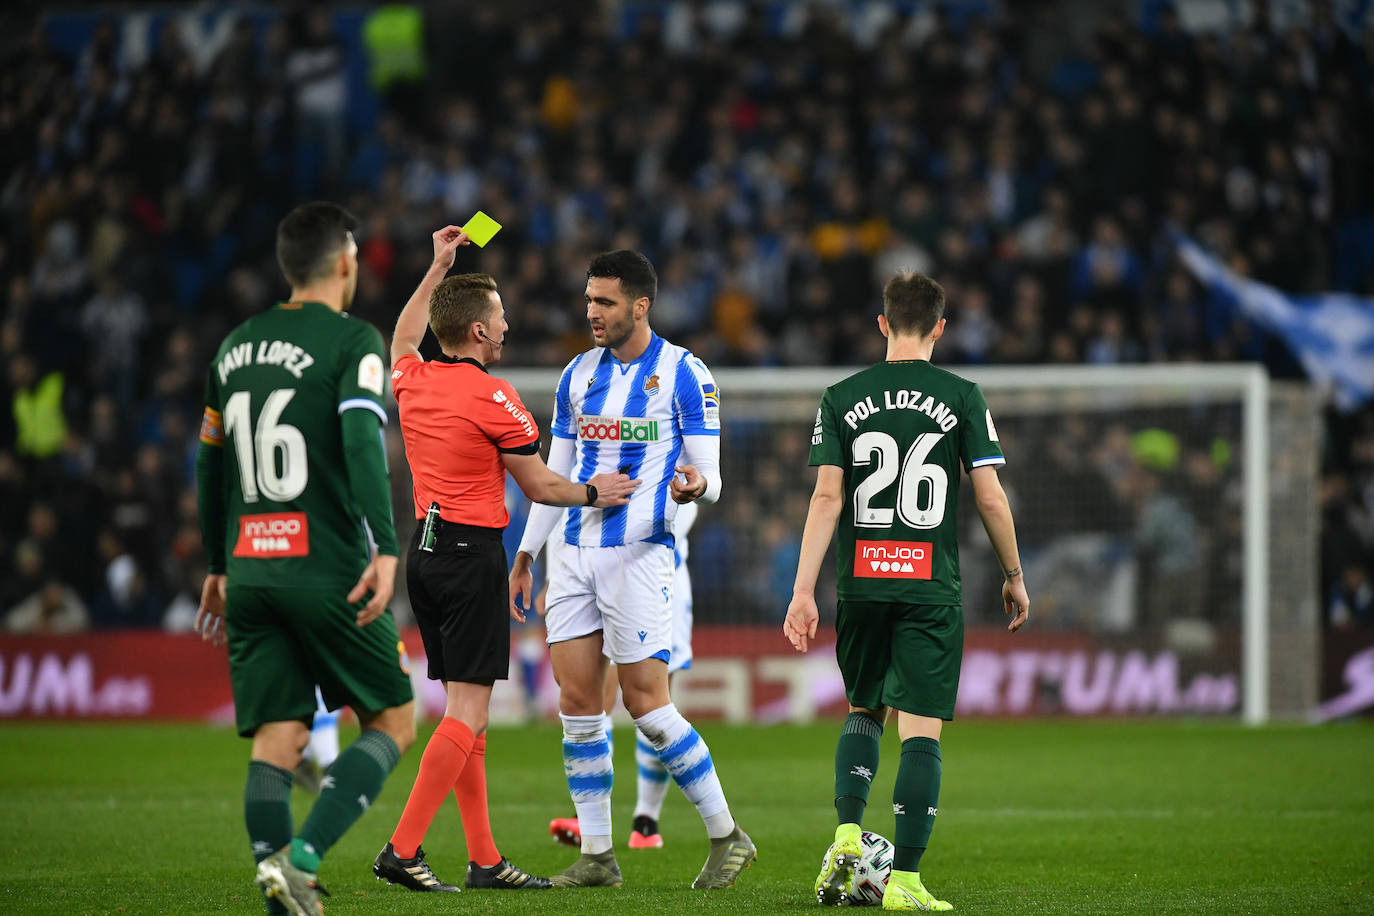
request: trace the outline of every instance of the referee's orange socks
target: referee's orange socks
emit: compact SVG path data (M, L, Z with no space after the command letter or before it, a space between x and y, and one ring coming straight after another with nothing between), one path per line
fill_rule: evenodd
M500 862L502 858L494 842L490 826L486 783L485 762L486 737L485 733L475 739L465 766L454 785L453 790L459 808L470 860L483 867L490 867Z
M391 840L396 855L403 859L413 858L439 808L465 768L476 739L468 726L455 718L444 717L438 725L425 748L416 780Z

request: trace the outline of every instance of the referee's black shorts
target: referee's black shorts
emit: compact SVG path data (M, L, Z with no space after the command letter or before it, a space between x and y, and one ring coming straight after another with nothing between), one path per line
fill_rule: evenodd
M435 680L487 683L508 678L510 649L509 598L506 557L501 530L440 521L432 553L418 549L424 523L417 525L407 553L407 589L428 661L428 678Z

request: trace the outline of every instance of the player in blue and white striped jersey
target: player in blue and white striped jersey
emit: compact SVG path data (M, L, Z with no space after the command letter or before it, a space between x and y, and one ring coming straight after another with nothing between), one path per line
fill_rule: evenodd
M626 506L608 510L573 508L568 510L564 539L570 546L622 546L644 541L671 547L677 503L667 497L679 461L695 467L713 488L698 497L705 502L714 502L719 493L719 397L713 379L702 361L685 349L651 333L645 352L624 366L609 348L598 347L575 358L562 373L556 396L552 436L577 445L573 470L581 477L596 473L597 468L619 469L646 482Z
M565 769L581 829L582 857L553 881L566 886L618 885L623 881L611 847L611 756L602 720L602 689L608 658L616 664L625 707L705 822L712 850L693 888L728 887L755 856L754 845L732 818L706 744L668 697L676 506L694 501L714 502L719 494L719 393L710 372L696 356L652 333L647 317L658 285L653 267L641 253L623 250L596 256L588 267L585 299L594 347L567 365L557 389L548 466L584 483L606 468L643 481L627 506L610 509L570 509L563 534L568 546L550 562L546 617L551 661L559 685ZM536 505L531 511L511 572L512 616L530 606L531 565L558 519L561 510Z

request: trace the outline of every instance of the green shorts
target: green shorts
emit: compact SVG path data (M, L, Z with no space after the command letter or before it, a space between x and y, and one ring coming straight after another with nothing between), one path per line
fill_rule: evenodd
M390 610L364 628L354 622L361 603L348 603L341 591L229 585L227 589L226 616L230 670L238 733L249 738L265 723L296 720L310 722L316 709L315 688L317 684L329 710L348 705L361 715L403 705L413 699L406 652Z
M964 645L962 607L839 600L836 621L837 643L836 652L850 705L871 710L885 706L916 715L953 720Z

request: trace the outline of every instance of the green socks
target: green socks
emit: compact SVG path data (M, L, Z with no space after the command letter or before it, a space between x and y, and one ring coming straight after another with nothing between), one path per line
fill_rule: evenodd
M400 751L389 735L374 729L368 729L342 753L331 767L320 797L312 809L299 835L294 838L290 800L293 776L290 772L260 760L250 760L244 795L244 816L255 861L260 862L290 843L292 865L313 874L318 871L321 858L369 806L400 759ZM267 900L269 914L286 913L285 909L275 900Z
M895 848L893 868L900 871L918 872L921 858L929 842L936 816L941 777L941 754L938 739L915 737L902 741L900 762L893 794L895 822Z
M878 768L880 753L880 739L883 732L883 724L867 713L853 712L847 716L836 748L835 765L835 804L840 824L850 823L861 824L872 781Z
M916 873L933 829L938 805L942 763L939 740L917 737L901 742L901 756L893 796L895 821L894 870ZM872 781L878 768L883 724L867 713L851 712L846 719L836 748L835 767L835 804L840 824L861 824Z
M401 756L398 747L388 735L376 729L367 729L337 758L324 781L321 794L297 837L291 842L291 862L295 867L313 874L317 872L322 857L367 809L379 793L386 778L399 762Z
M255 862L260 862L291 841L293 830L290 796L293 780L292 773L260 760L250 760L244 794L244 817ZM287 909L275 900L267 900L269 914L285 914Z

